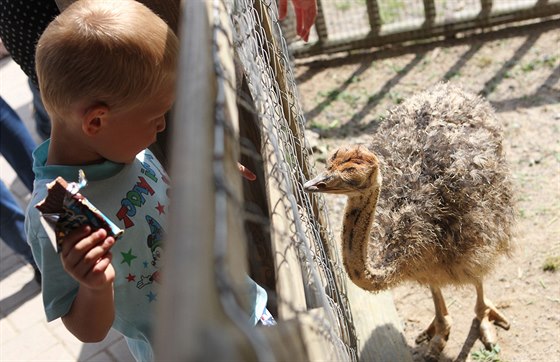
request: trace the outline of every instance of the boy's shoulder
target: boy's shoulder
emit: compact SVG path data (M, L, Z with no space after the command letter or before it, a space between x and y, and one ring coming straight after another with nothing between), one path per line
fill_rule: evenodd
M35 206L46 197L48 192L47 185L51 180L44 179L40 180L36 180L34 183L34 189L31 195L31 197L26 210L26 223L32 222L29 224L37 226L39 222L40 213Z

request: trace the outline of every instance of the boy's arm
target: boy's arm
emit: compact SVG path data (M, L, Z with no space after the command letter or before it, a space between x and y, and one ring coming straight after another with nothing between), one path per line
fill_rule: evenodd
M114 317L113 290L112 284L101 290L93 290L81 285L77 295L70 310L66 315L61 318L67 329L77 338L84 343L93 343L102 341L108 333L112 325Z
M62 317L62 321L68 330L83 342L98 342L104 339L111 327L114 319L113 283L115 276L115 272L111 264L111 256L110 249L115 241L112 237L107 237L107 233L103 228L92 232L88 225L72 232L61 241L61 259L64 269L80 284L78 292L68 313Z

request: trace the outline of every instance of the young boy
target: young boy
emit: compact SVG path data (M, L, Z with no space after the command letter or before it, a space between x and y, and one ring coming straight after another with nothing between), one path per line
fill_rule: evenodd
M85 343L102 341L112 326L124 334L135 357L140 360L153 360L150 342L152 319L157 293L161 237L166 227L165 215L169 205L167 176L157 159L146 149L165 127L164 115L173 103L179 40L162 20L138 1L97 1L83 0L75 3L52 21L39 40L36 55L36 65L41 94L52 123L51 139L39 146L34 153L35 189L27 213L27 232L34 256L43 274L43 297L48 321L60 318L68 330ZM62 241L60 255L54 250L40 221L40 216L34 206L46 196L46 184L60 175L69 182L77 182L79 168L84 170L89 185L80 192L126 232L118 243L102 229L94 232L87 226L74 231Z
M48 321L61 318L67 329L83 342L102 341L112 326L124 335L135 358L142 361L153 360L152 341L152 326L158 294L161 248L167 225L169 180L159 162L147 148L165 127L164 115L173 103L179 41L165 23L145 6L135 0L80 0L71 5L48 26L37 44L36 65L41 94L52 123L51 139L40 145L34 153L34 192L27 213L26 227L34 255L43 274L43 299ZM48 183L60 175L69 182L77 182L79 169L84 171L89 184L79 192L126 232L117 242L102 229L92 232L89 226L76 229L61 241L61 251L58 255L49 240L34 206L46 196ZM266 293L255 284L254 307L259 309L258 320L266 302Z

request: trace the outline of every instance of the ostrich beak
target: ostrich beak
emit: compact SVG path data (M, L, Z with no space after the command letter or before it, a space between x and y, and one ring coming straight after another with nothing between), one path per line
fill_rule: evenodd
M303 185L304 189L304 191L311 193L316 192L323 192L327 191L327 182L330 178L330 176L329 176L324 173L308 181Z

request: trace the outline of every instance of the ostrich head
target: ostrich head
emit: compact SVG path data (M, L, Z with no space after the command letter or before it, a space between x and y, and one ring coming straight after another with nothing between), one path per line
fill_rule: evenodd
M357 196L365 191L380 187L381 183L381 179L379 169L379 162L376 156L364 146L358 145L359 146L342 147L333 152L327 161L326 170L303 185L306 192L319 192L337 194L345 194L349 196Z

